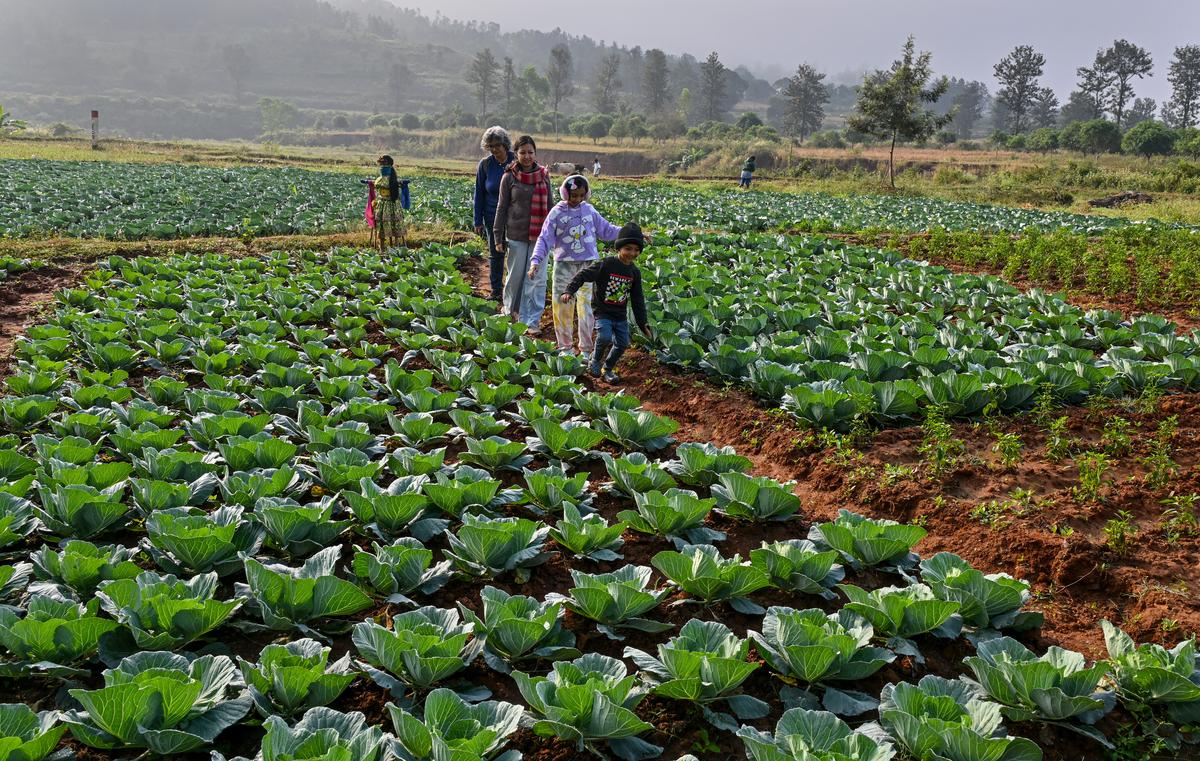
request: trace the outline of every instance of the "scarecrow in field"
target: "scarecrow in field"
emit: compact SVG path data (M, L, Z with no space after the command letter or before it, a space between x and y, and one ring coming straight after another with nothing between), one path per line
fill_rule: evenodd
M380 176L374 180L375 197L372 211L379 250L383 253L391 245L406 245L406 224L401 196L407 194L406 182L402 183L396 175L393 158L389 155L382 155L377 162L380 168Z

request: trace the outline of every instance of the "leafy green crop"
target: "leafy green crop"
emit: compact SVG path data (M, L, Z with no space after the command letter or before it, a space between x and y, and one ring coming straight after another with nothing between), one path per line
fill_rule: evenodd
M710 444L686 443L678 446L676 450L676 459L666 464L666 469L674 475L682 483L695 487L709 487L716 483L724 473L744 473L752 465L748 459L737 454L733 447L718 447Z
M483 640L471 637L472 624L460 622L459 611L428 606L393 616L390 629L372 621L363 621L354 626L352 636L355 647L365 660L359 664L371 678L398 698L402 697L405 686L424 691L457 673L473 662L483 648Z
M349 529L353 521L332 519L335 504L333 498L326 498L319 502L303 505L287 498L263 497L256 502L253 518L264 527L268 544L293 557L304 557L333 543L337 537Z
M724 703L739 721L763 718L769 711L768 703L735 691L761 664L748 662L749 641L735 636L723 623L693 619L683 626L678 635L659 647L657 659L635 648L625 647L624 656L635 662L654 694L700 704L708 721L720 729L736 732L740 726L733 716L713 710L713 704Z
M650 491L667 491L677 486L675 479L659 464L648 459L643 453L634 452L615 458L606 453L602 455L608 473L614 480L610 489L631 498Z
M698 544L719 541L725 538L725 533L701 525L713 507L716 500L699 498L695 492L677 489L671 489L666 492L652 491L634 495L637 511L625 510L620 512L617 517L635 531L657 535L670 539L679 549L689 544Z
M0 661L0 674L12 676L35 673L64 677L86 675L87 671L77 667L95 655L103 637L121 627L117 622L97 616L101 600L94 598L83 604L59 600L36 593L29 598L23 617L20 610L0 605L0 643L8 657Z
M317 707L308 710L300 720L291 728L281 716L271 716L264 723L266 731L259 754L254 758L264 761L374 761L379 759L391 738L377 726L368 725L365 715L359 712L342 713L328 707ZM221 754L213 752L213 761L226 761Z
M920 565L922 579L939 599L956 602L961 605L959 612L965 624L974 627L981 634L999 630L1024 631L1042 626L1044 617L1041 613L1020 610L1031 597L1028 581L1016 580L1006 574L985 574L973 568L960 557L952 553L942 552L922 561Z
M732 517L758 521L791 519L799 510L801 505L799 498L793 493L794 483L782 484L770 478L750 476L741 472L734 471L720 474L719 483L711 484L718 511Z
M217 735L244 717L251 708L251 698L244 691L231 698L230 693L236 682L237 671L232 661L224 656L203 655L193 659L170 652L151 651L136 653L122 660L118 666L103 672L104 687L95 690L71 689L70 695L82 704L82 710L68 712L64 718L75 738L89 747L104 749L145 748L161 756L183 753L211 744Z
M909 567L917 563L917 557L909 550L927 534L920 526L902 524L884 519L869 519L842 508L835 521L816 524L811 527L808 538L818 546L836 550L851 567L857 569L876 566L889 567Z
M68 599L89 600L101 582L135 578L142 570L131 560L137 555L138 549L112 545L100 546L81 540L68 540L62 543L60 551L56 552L51 547L43 547L32 554L33 568L38 580L30 588L30 593L41 593Z
M527 659L563 660L577 657L581 654L574 648L575 636L561 624L562 602L540 602L530 597L509 594L488 585L481 590L482 611L478 615L459 602L459 608L464 618L473 624L475 637L483 641L483 657L490 667L501 673L509 673L512 664Z
M565 504L563 508L563 518L550 528L549 535L558 545L573 553L575 557L598 561L609 561L620 560L623 556L617 551L624 545L623 534L626 524L622 522L610 525L598 514L583 515L572 504Z
M751 593L767 586L770 582L765 572L750 562L743 562L738 554L730 558L723 558L715 547L708 545L685 545L680 552L665 551L655 554L651 564L673 583L690 595L705 603L728 602L733 609L741 613L752 615L762 615L766 610L746 597Z
M997 704L987 701L969 684L928 674L916 685L908 683L888 684L882 690L879 711L882 724L905 751L916 758L937 758L949 761L986 761L991 758L1006 761L1040 761L1043 753L1033 742L1025 738L1008 736L1003 733L1001 710Z
M239 599L224 601L215 599L218 580L216 572L198 575L186 581L171 575L143 572L133 579L122 579L104 582L100 586L98 596L107 612L130 630L139 650L176 649L205 635L229 619L244 603Z
M774 605L767 610L761 632L749 632L761 656L774 671L823 691L823 698L819 701L812 691L787 688L784 694L785 702L800 703L813 707L820 702L830 711L842 715L857 715L876 708L877 700L863 693L830 687L828 683L860 680L873 674L897 657L891 651L869 645L874 636L872 625L849 611L844 610L828 615L818 609L797 610Z
M571 662L557 662L547 677L532 677L521 671L513 671L513 676L532 713L538 717L532 724L534 732L542 736L556 736L575 745L578 750L588 749L599 754L597 744L605 741L615 755L628 761L651 758L661 754L662 749L636 737L652 729L651 725L639 719L633 710L647 694L637 687L637 677L629 674L621 661L592 652Z
M446 535L450 547L444 554L458 571L469 576L490 578L513 571L518 581L523 582L529 578L530 569L547 561L551 555L542 550L550 528L538 522L522 518L496 518L476 517L468 514L463 516L463 524L457 533Z
M1101 622L1109 656L1110 672L1119 696L1123 701L1151 706L1164 706L1172 720L1181 725L1195 725L1200 722L1200 661L1196 660L1195 639L1184 640L1170 650L1155 644L1135 645L1131 637L1106 620Z
M921 634L932 633L941 637L953 639L959 634L962 624L961 617L957 615L961 604L937 599L929 587L923 584L914 584L904 587L888 587L867 591L850 584L841 584L837 586L850 601L842 608L860 616L871 624L877 636L887 638L887 646L898 654L913 656L919 664L925 662L912 638Z
M407 595L419 590L423 594L430 594L441 588L451 577L449 559L432 566L433 553L420 540L410 537L401 537L388 546L372 543L373 553L357 551L352 559L352 569L355 576L380 595L386 596L386 602L395 604L416 605Z
M44 711L37 713L23 703L0 703L0 747L9 761L41 761L52 752L67 729L66 724L60 724L60 714L56 711Z
M392 747L396 756L407 761L437 761L441 759L454 759L458 761L519 761L521 753L514 750L500 753L507 740L518 728L525 711L522 706L492 700L471 705L449 689L439 688L430 692L425 701L423 720L391 704L387 706L396 734Z
M889 744L878 742L862 732L854 731L831 712L793 708L784 712L776 725L774 733L766 733L749 726L743 726L735 732L745 745L747 757L756 761L890 761L896 754Z
M240 554L253 555L261 546L264 535L261 525L243 519L243 511L241 507L227 505L208 515L196 509L178 508L156 511L148 517L145 524L148 536L146 547L158 565L168 571L176 574L217 572L221 576L232 574L242 567Z
M368 608L371 604L371 598L355 584L334 575L336 565L341 553L341 546L334 546L316 553L300 566L293 568L277 564L266 564L247 556L243 559L247 583L234 585L237 595L249 598L251 607L257 611L267 628L275 630L297 629L308 634L315 633L310 625L317 620L346 616Z
M588 574L572 569L571 574L574 585L568 597L552 593L546 597L547 601L561 601L576 614L597 622L599 631L615 641L624 638L616 631L622 627L653 633L671 629L671 624L645 619L644 615L657 607L670 592L669 588L654 590L651 586L652 569L642 566L627 565L614 572L602 574Z
M837 598L832 588L845 577L844 568L837 563L839 555L835 550L821 551L809 540L793 539L770 543L764 543L761 548L750 551L752 563L765 572L771 586L782 589L817 595L831 600Z
M1089 737L1104 745L1112 747L1100 731L1091 726L1115 705L1114 692L1098 689L1099 682L1108 672L1109 664L1101 663L1088 667L1082 654L1051 646L1040 658L1014 639L1001 637L977 643L977 654L964 659L984 693L992 700L1001 705L1004 715L1014 721L1041 721L1055 723Z
M311 639L301 639L282 644L269 644L262 649L257 665L240 658L238 663L256 709L264 717L278 715L286 718L300 714L314 707L325 706L334 701L355 679L348 653L333 663L329 662L330 649Z

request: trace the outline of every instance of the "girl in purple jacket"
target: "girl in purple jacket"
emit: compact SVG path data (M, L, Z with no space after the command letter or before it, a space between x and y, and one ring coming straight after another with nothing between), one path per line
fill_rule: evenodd
M572 279L590 264L599 259L598 240L614 241L620 229L608 221L586 201L591 192L586 178L577 174L566 178L560 189L562 200L551 210L544 223L531 258L529 276L533 277L551 252L554 258L552 293L552 309L558 351L574 352L576 340L575 327L578 322L578 349L586 356L590 356L594 343L595 320L592 309L592 283L584 284L572 302L563 303L561 299Z

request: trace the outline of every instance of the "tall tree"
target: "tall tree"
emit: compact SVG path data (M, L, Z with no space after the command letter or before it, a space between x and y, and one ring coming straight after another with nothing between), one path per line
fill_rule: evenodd
M1059 101L1053 90L1047 87L1041 87L1034 99L1029 115L1031 126L1035 128L1052 127L1056 124L1059 116Z
M954 97L952 103L953 114L952 127L959 138L966 139L971 137L976 126L983 117L986 106L989 100L988 88L981 82L971 81L965 83L962 89Z
M644 58L643 74L641 90L642 100L649 114L657 116L664 112L670 102L668 64L666 54L661 50L656 48L646 51Z
M1080 90L1076 90L1071 92L1067 102L1060 110L1060 122L1064 127L1072 123L1089 121L1102 118L1103 114L1103 109L1093 95Z
M473 87L474 92L480 104L480 114L486 114L489 96L496 88L499 77L498 69L498 62L488 47L476 54L466 73L466 82Z
M245 82L252 70L253 62L246 48L240 43L226 45L222 50L222 60L223 66L233 83L235 97L240 98L244 91Z
M1200 45L1188 45L1175 48L1174 57L1169 67L1168 80L1172 87L1172 97L1164 106L1164 114L1171 125L1175 127L1191 127L1200 122Z
M404 63L394 62L389 66L386 84L388 95L394 111L400 112L406 86L411 77L410 71Z
M1088 119L1101 118L1106 108L1110 90L1113 84L1113 76L1105 69L1101 60L1101 54L1097 52L1096 61L1092 67L1077 67L1079 102L1081 114L1088 100L1093 105L1091 109L1095 114Z
M572 95L575 91L573 80L573 60L569 48L564 44L558 44L550 51L550 61L546 73L546 77L549 83L549 94L554 114L554 124L556 135L559 131L558 118L560 106L564 100Z
M515 69L514 63L511 57L506 56L504 59L504 66L501 78L501 87L504 98L504 114L511 115L514 113L513 108L514 99L517 95L518 79Z
M1122 127L1125 108L1134 98L1133 81L1151 75L1153 63L1150 53L1146 49L1119 38L1111 47L1098 53L1095 66L1096 70L1106 74L1112 79L1112 84L1108 91L1107 109L1113 114L1118 127Z
M619 78L619 72L621 60L619 53L611 53L603 58L597 68L596 77L593 87L593 99L596 112L603 114L610 114L616 111L618 91L622 84Z
M1017 47L993 67L994 75L1001 86L996 99L1005 106L1009 115L1009 128L1015 135L1023 132L1028 126L1026 116L1033 107L1034 102L1040 91L1039 79L1043 74L1045 63L1045 57L1026 44Z
M878 70L867 75L859 89L856 113L849 118L848 123L853 130L890 140L889 169L889 183L894 188L894 153L897 140L926 141L952 120L952 114L939 114L923 105L936 103L947 90L949 85L948 77L933 80L930 51L916 52L914 38L909 36L903 48L902 57L894 62L889 71Z
M550 94L550 85L547 79L539 73L534 65L528 65L522 71L517 81L516 88L516 109L510 113L539 114L544 110L546 101Z
M726 68L714 50L700 65L699 103L704 120L711 121L720 121L725 112L724 107L726 88Z
M783 120L784 130L787 134L798 135L802 141L810 134L820 129L824 119L824 107L830 97L827 87L823 83L825 76L808 63L798 65L796 73L789 78L781 93L786 100L786 105Z
M1157 104L1154 98L1136 98L1126 113L1125 121L1127 129L1131 128L1142 122L1153 120L1157 110Z

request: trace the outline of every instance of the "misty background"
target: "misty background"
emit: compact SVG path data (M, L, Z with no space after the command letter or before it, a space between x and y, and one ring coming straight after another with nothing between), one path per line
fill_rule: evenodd
M1047 58L1042 81L1064 106L1077 85L1076 68L1090 65L1097 51L1121 37L1145 48L1155 60L1151 77L1135 80L1136 96L1161 104L1172 95L1165 74L1175 47L1200 42L1200 2L1144 2L1013 0L1003 3L912 0L902 3L861 0L828 3L744 0L735 3L674 0L607 0L600 4L527 0L518 5L477 0L101 0L3 0L0 4L0 104L35 124L61 123L62 130L85 125L91 108L102 110L105 129L135 137L252 138L280 130L359 131L385 123L411 129L474 125L484 108L466 72L485 48L499 64L510 57L525 100L509 107L543 114L550 108L545 81L551 49L564 44L570 52L574 91L558 105L565 115L596 112L596 76L606 58L615 61L613 110L636 111L641 107L646 53L656 47L667 53L668 92L674 102L685 88L697 92L700 61L715 51L727 69L721 114L730 121L750 110L777 126L784 79L805 61L825 75L831 101L825 106L825 126L841 126L854 104L854 87L868 70L887 67L897 57L907 35L915 35L918 49L932 51L935 72L956 78L940 107L948 110L959 93L976 81L994 95L993 65L1018 45L1030 45ZM990 94L978 121L966 128L967 137L992 130ZM690 124L704 119L694 108L683 115ZM544 119L525 128L546 128Z

